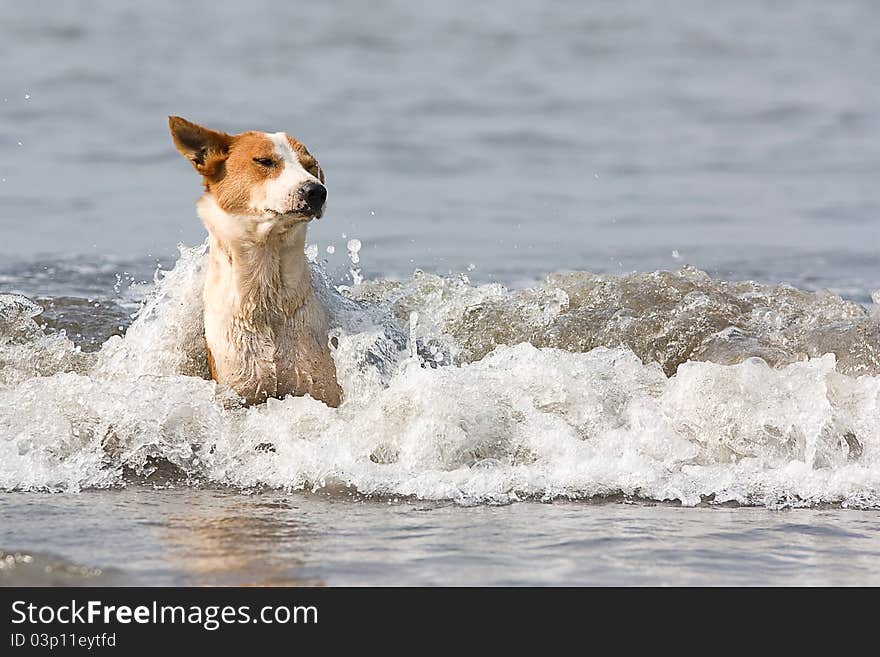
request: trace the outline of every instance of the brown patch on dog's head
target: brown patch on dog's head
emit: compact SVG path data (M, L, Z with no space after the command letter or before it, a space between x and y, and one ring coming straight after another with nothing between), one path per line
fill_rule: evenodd
M300 163L304 169L320 180L321 184L325 183L325 178L323 170L315 159L303 144L294 138L288 135L287 138L292 150L296 153Z
M259 209L252 208L252 199L255 188L268 179L278 178L281 174L283 167L276 156L272 142L261 132L245 132L233 137L225 165L225 175L211 186L205 188L213 194L218 204L226 212L237 215L248 214L259 214Z

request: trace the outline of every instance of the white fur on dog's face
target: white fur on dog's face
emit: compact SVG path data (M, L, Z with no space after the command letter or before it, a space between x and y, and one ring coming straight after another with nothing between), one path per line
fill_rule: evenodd
M288 135L282 131L275 133L261 133L272 143L280 172L277 177L265 179L263 183L254 186L251 195L251 208L263 214L263 218L270 219L283 214L295 214L302 208L302 200L298 193L307 182L322 184L319 179L307 171L300 161L298 155L293 149Z

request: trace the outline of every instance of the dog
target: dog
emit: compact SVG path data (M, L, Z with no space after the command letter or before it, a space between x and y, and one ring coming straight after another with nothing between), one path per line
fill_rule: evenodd
M310 395L331 407L339 406L342 396L328 342L329 325L326 311L315 296L304 252L307 224L323 215L327 193L323 169L303 144L286 134L249 131L234 135L212 130L175 116L168 117L174 145L202 177L205 191L197 203L197 212L209 234L209 250L204 291L204 327L208 361L212 379L236 392L248 406L263 402L269 397Z

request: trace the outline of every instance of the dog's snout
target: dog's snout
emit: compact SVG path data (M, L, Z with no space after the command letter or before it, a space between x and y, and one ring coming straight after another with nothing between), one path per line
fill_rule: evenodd
M311 210L320 210L326 201L327 193L326 187L320 183L314 182L309 182L302 187L300 192L304 202Z

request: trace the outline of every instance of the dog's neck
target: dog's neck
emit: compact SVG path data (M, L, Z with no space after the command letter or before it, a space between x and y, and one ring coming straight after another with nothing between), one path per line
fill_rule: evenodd
M261 324L281 315L289 315L302 306L312 291L310 271L304 254L307 223L301 222L286 227L273 222L261 222L249 217L233 216L223 211L210 195L204 195L197 205L198 213L210 234L209 277L226 289L227 295L221 302L229 303L231 312L247 324Z

